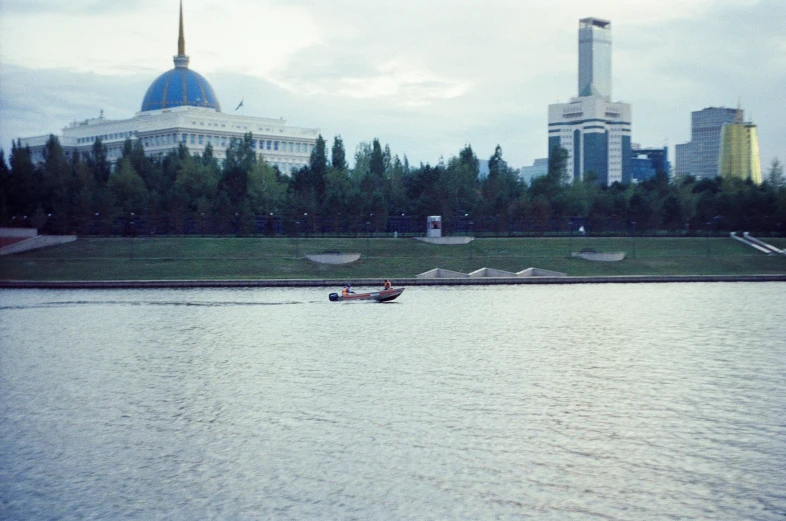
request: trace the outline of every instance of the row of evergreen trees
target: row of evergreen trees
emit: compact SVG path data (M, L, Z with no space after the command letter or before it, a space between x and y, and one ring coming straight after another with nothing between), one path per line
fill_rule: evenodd
M681 178L671 180L664 172L641 184L599 186L591 172L581 182L571 183L566 173L567 152L562 148L552 151L548 174L525 185L504 160L499 145L489 160L489 174L480 179L478 160L470 145L435 166L427 164L413 167L375 140L358 145L353 168L349 169L342 137L335 136L329 155L324 138L318 137L308 165L288 175L256 158L250 133L230 143L224 162L218 162L209 143L201 155L190 155L184 144L163 157L146 157L141 141L127 141L113 170L101 140L96 140L91 153L67 157L55 135L46 144L43 164L33 164L29 149L14 142L8 163L0 149L0 226L33 226L50 233L107 234L134 233L157 234L258 234L402 232L422 233L427 215L442 215L445 231L494 234L564 232L583 226L590 233L670 232L685 233L730 230L783 233L786 226L786 194L780 162L774 160L766 183L759 186L738 180Z

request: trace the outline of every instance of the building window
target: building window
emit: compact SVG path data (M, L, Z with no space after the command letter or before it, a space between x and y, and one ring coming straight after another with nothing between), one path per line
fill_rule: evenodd
M288 146L289 150L289 152L293 152L294 150L294 146L292 142L289 142Z
M255 149L257 148L257 141L256 139L252 139L252 148Z
M204 142L204 137L203 135L199 135L198 142L201 146Z
M222 147L226 147L226 137L222 137L221 141L221 145Z
M266 145L266 149L269 150L271 149L271 141L269 140L267 140Z
M274 144L274 150L278 150L279 148L279 143L278 141L274 141L273 146Z

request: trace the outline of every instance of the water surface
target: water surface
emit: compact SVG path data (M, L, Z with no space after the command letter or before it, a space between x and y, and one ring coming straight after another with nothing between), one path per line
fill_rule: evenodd
M0 519L785 519L786 503L786 286L781 283L688 284L470 287L461 288L411 287L394 303L330 303L327 289L227 289L72 291L1 290L0 301Z

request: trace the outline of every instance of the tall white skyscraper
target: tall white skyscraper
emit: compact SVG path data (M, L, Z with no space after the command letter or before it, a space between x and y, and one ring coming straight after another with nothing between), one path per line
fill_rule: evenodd
M580 19L579 36L579 97L596 96L611 100L611 25L609 21L592 18Z
M572 98L569 103L549 105L548 144L550 157L558 146L568 151L568 174L573 181L582 180L586 174L592 172L600 185L609 185L615 182L628 183L631 179L631 104L611 101L611 21L594 18L586 18L579 21L579 88L578 97Z

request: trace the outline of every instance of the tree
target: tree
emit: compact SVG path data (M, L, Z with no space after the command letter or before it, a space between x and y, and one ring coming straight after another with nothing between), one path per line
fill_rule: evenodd
M349 167L346 162L346 155L343 141L340 135L336 135L334 138L334 142L331 150L332 166L335 169L341 170L345 170Z
M6 162L4 150L0 147L0 226L7 226L10 218L9 195L11 187L11 180L10 171Z
M254 150L252 132L246 132L241 139L236 138L232 138L227 149L223 166L225 172L235 169L239 169L247 173L251 171L257 161L256 154Z
M226 153L226 157L223 164L222 175L219 185L219 192L225 192L231 204L237 211L240 207L247 194L248 175L256 163L256 155L253 149L252 133L248 132L244 135L243 139L232 139Z
M552 148L552 149L548 159L548 167L547 178L551 187L557 187L569 183L569 176L567 168L569 154L567 150L559 145Z
M51 134L44 148L44 161L42 177L42 198L40 202L50 217L54 213L55 231L63 234L71 217L71 209L74 190L74 184L72 176L72 170L67 160L57 137Z
M287 203L286 199L287 191L287 180L275 169L263 161L259 161L250 172L248 178L248 195L253 208L259 213L266 215L273 213L278 213L283 210Z
M115 171L109 180L107 184L113 199L113 210L116 215L128 216L132 213L140 214L144 212L147 196L147 191L144 182L131 165L130 159L126 158L121 158L118 162Z
M481 191L484 201L484 215L497 219L497 228L500 232L506 229L509 221L512 217L512 204L524 193L524 186L517 174L509 167L502 157L502 149L498 144L494 153L489 159L489 174L481 184Z
M12 144L10 159L10 175L9 206L12 216L32 215L40 199L40 190L41 184L31 157L31 153L28 146L23 147L20 140Z
M783 166L776 156L772 161L766 178L768 183L772 186L777 189L784 186Z
M99 183L104 184L108 181L111 171L110 163L109 163L107 155L107 149L103 144L101 138L96 138L93 144L92 151L88 160L88 164L92 170L95 177Z
M327 173L328 167L328 162L325 141L320 134L318 136L315 145L310 155L309 164L309 171L310 183L316 193L318 201L321 201L324 194L324 179Z

